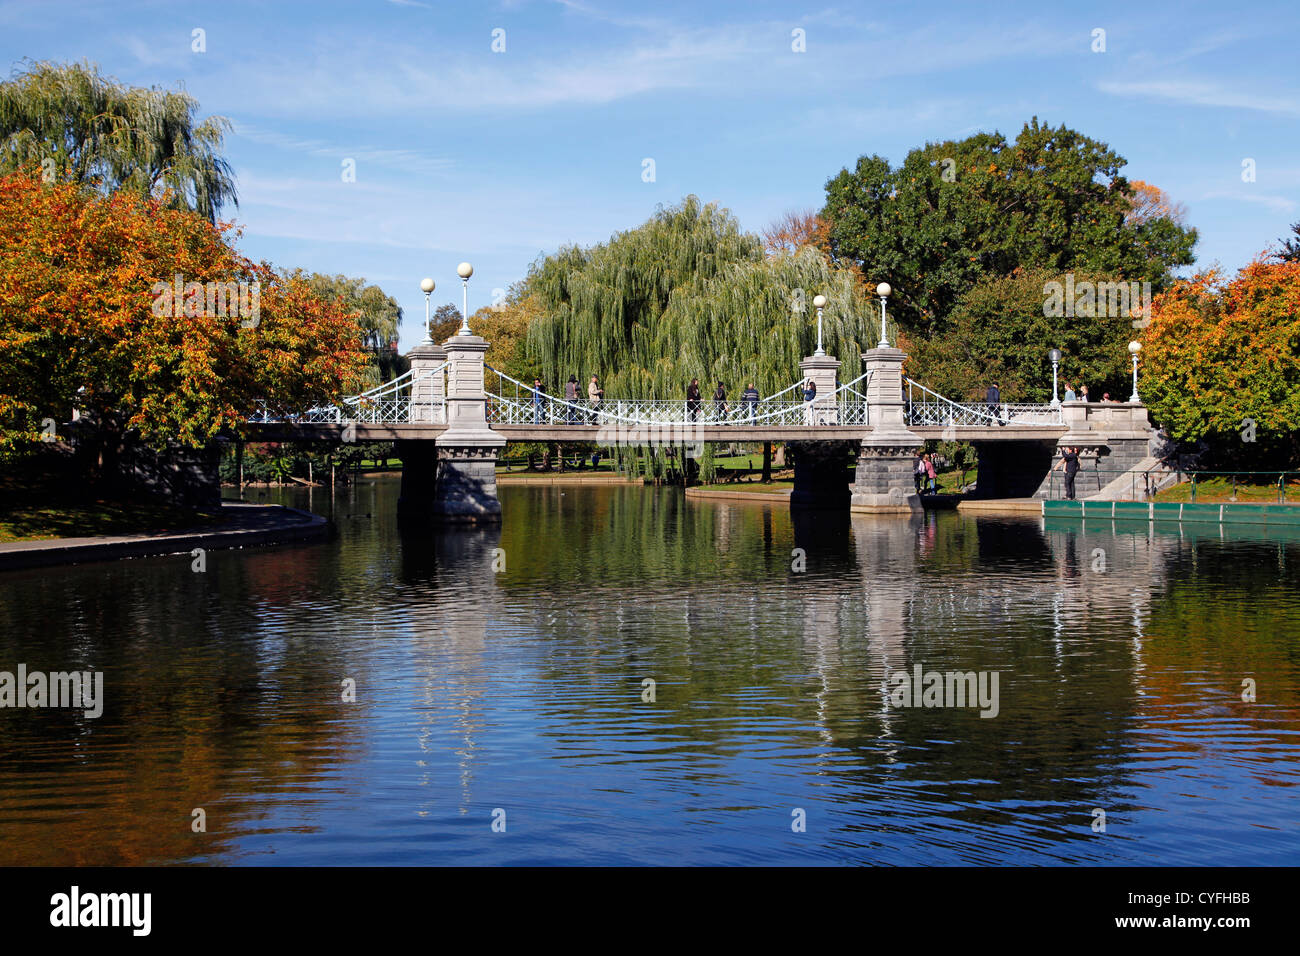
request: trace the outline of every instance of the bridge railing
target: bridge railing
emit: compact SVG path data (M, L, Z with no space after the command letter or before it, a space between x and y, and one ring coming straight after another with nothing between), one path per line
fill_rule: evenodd
M905 399L905 420L908 425L924 427L1027 426L1059 425L1065 423L1060 406L1026 403L957 403L910 379L905 379L908 389Z
M258 410L249 418L252 423L326 424L384 424L411 422L412 392L414 384L445 372L445 362L413 378L411 369L396 378L357 395L345 397L339 405L320 405L301 412L279 413L263 402L258 402ZM422 420L444 424L446 420L445 399L440 394L418 404L431 409L431 416Z

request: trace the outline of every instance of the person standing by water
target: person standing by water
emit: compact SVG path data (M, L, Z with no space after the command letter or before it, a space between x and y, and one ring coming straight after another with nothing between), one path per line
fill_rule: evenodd
M603 401L604 391L599 385L597 376L593 373L588 386L588 394L590 405L592 410L590 418L591 423L595 423L597 419L597 414Z
M544 415L544 395L542 383L540 379L535 377L532 390L533 394L532 401L534 408L534 424L542 424Z
M1079 469L1079 448L1072 446L1067 446L1062 449L1062 459L1053 468L1053 472L1059 467L1063 467L1064 473L1064 483L1065 495L1068 500L1075 500L1076 496L1075 485L1076 476Z
M572 424L576 422L576 413L575 406L578 400L578 385L576 375L571 374L569 377L565 387L565 400L567 404L566 411L566 419L568 423Z
M686 392L688 417L690 421L696 421L701 407L701 394L698 382L698 378L693 378Z
M750 382L742 394L742 398L746 409L746 418L750 424L756 423L756 411L760 396L755 384Z
M914 481L917 494L923 493L927 477L927 472L924 452L918 452L914 465Z
M725 421L728 413L728 408L726 398L726 392L723 383L718 382L713 396L714 406L714 419L720 421Z
M936 493L937 489L937 476L932 457L928 452L923 457L925 466L928 492L932 495Z

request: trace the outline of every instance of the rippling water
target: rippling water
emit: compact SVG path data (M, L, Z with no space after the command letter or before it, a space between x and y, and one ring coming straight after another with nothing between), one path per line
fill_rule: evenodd
M791 514L785 505L689 501L673 490L594 486L502 487L505 523L495 530L403 531L394 519L397 482L383 479L310 504L338 521L338 539L324 544L208 554L206 573L193 573L189 555L0 575L0 670L103 670L107 703L99 720L72 711L0 710L0 863L486 864L765 863L822 864L1294 864L1300 857L1300 541L1148 529L1147 525L930 515L910 519ZM890 676L922 670L998 673L998 715L982 718L978 707L895 707ZM356 702L343 701L343 680L355 680ZM206 832L193 832L194 810L206 813Z

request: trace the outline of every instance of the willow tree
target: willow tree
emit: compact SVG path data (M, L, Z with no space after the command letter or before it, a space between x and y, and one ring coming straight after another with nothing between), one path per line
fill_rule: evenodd
M767 257L759 237L743 232L730 212L691 196L676 206L660 210L639 228L616 234L610 241L585 250L570 246L534 265L525 284L540 314L528 324L523 350L546 382L563 382L573 373L584 386L591 374L599 375L608 398L681 398L692 377L699 377L706 395L721 380L732 402L751 380L767 395L798 380L800 358L812 353L816 342L815 294L826 294L824 347L843 361L842 377L857 377L860 349L876 340L869 333L874 313L850 269L832 267L818 250L807 246L795 253Z
M238 204L232 170L220 151L230 121L217 115L197 122L197 101L182 91L127 86L103 75L93 63L67 64L37 62L0 85L0 174L23 168L39 170L46 182L71 182L93 186L105 192L127 191L145 198L161 199L166 207L192 210L213 223L225 203Z

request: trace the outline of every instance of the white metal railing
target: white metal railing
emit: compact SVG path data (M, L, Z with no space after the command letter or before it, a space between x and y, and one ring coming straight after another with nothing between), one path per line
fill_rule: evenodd
M445 373L448 364L444 362L413 377L411 369L395 378L356 395L345 397L339 405L321 405L296 413L278 413L268 407L265 402L258 402L258 410L248 419L254 423L326 424L331 423L386 424L412 422L412 393L415 384ZM425 402L418 403L422 413L415 419L421 422L446 423L446 407L443 395L438 395ZM445 394L445 388L438 390Z
M1034 426L1063 424L1062 409L1049 405L1022 403L956 403L907 377L905 381L908 387L905 409L906 424L917 426L954 427L989 426Z

